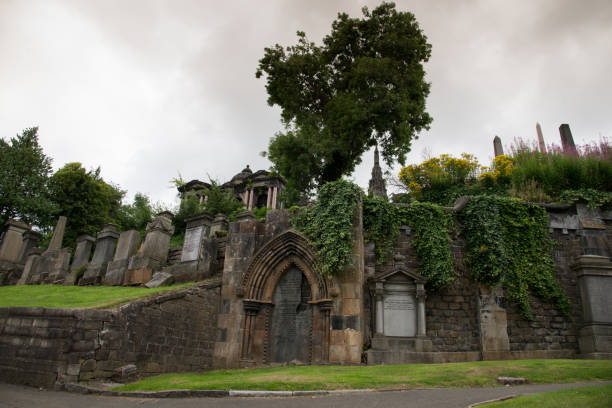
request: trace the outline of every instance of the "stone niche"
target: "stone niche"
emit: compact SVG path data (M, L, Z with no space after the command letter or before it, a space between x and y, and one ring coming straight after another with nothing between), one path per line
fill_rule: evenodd
M374 359L384 356L385 352L400 351L431 351L431 342L425 339L426 330L425 319L425 292L424 285L427 279L402 267L374 279L373 284L376 302L375 334L372 339L372 349L375 353Z

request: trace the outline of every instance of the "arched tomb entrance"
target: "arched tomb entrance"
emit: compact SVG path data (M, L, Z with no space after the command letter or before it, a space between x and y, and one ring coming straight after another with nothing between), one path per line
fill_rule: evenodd
M260 364L298 360L304 363L316 363L329 361L330 311L333 302L327 296L329 283L314 270L315 255L304 237L292 230L282 234L264 246L253 259L244 276L241 285L245 314L242 329L241 365Z

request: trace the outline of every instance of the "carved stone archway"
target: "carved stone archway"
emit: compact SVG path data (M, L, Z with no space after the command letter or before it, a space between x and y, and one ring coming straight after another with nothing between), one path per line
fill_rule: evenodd
M297 268L307 280L310 291L309 307L312 311L312 328L306 362L323 362L329 360L329 340L331 300L328 295L328 283L315 269L316 256L305 238L299 233L289 230L270 241L259 250L248 267L242 279L239 292L243 297L243 305L245 312L243 327L241 358L244 364L265 364L271 361L270 351L271 319L274 306L274 293L280 280L288 270Z

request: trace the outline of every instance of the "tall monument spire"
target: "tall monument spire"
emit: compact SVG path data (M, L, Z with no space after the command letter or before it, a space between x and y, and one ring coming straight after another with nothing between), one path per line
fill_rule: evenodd
M541 125L538 123L536 123L536 129L538 140L539 148L540 152L545 154L546 152L546 147L541 128Z
M383 177L381 168L379 164L379 154L377 146L376 146L374 154L374 165L372 169L372 176L369 183L368 195L382 197L386 198L387 194L385 184Z

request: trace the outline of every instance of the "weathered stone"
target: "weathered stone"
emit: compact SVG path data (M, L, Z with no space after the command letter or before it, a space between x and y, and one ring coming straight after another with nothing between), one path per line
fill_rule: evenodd
M536 122L536 129L538 141L539 149L540 152L546 154L546 152L547 152L545 143L540 124Z
M56 225L50 242L47 251L53 251L60 250L62 247L63 237L67 221L67 218L64 216L60 216Z
M575 144L573 138L570 128L568 124L562 124L559 128L560 135L561 139L561 143L564 151L568 152L575 152L576 150Z
M23 243L18 263L23 264L27 261L28 254L31 249L36 247L42 235L36 231L28 230L22 234Z
M19 262L22 255L24 241L23 236L24 233L29 230L29 226L27 224L13 220L8 220L6 223L7 228L0 250L0 260L16 263Z
M503 290L500 288L491 289L482 284L479 287L480 294L479 299L479 320L482 352L490 352L509 351L509 340L507 332L507 316L505 308L501 307L503 303Z
M200 214L195 216L185 219L186 225L186 229L184 242L182 250L181 262L189 262L198 260L199 256L200 247L202 239L206 238L209 234L212 221L212 217L207 214Z
M113 380L118 381L127 381L131 379L136 376L138 371L136 365L132 364L128 364L115 369L114 371Z
M123 283L125 273L127 269L130 257L134 255L137 249L139 237L139 232L135 230L121 232L113 261L110 261L107 266L107 271L104 278L104 285L115 286L122 285Z
M495 157L499 156L504 154L503 148L501 140L499 136L495 136L493 141L494 149L494 153Z
M155 288L161 286L166 286L171 285L174 281L174 276L170 274L163 272L158 272L153 275L152 279L145 284L146 287L151 288Z
M462 211L467 205L471 197L467 196L460 196L455 202L453 206L453 211L458 212Z
M76 238L76 247L74 257L70 269L70 274L66 278L63 285L73 285L79 276L77 276L88 263L91 252L95 240L91 235L84 234Z
M38 266L41 254L43 253L43 250L38 248L33 248L28 251L26 263L22 275L16 285L24 285L30 283L32 275L36 273L38 269Z
M94 251L93 257L85 273L79 282L79 285L85 285L100 284L103 282L107 269L108 262L112 259L117 240L120 235L117 230L117 226L113 224L106 224L102 230L98 233L97 238L96 247Z
M369 182L368 195L373 196L382 197L386 198L387 195L384 178L379 163L379 155L378 148L376 145L374 155L374 164L372 169L371 178Z
M223 214L217 214L214 219L211 226L210 237L214 237L217 235L226 235L228 231L229 221L228 217Z

